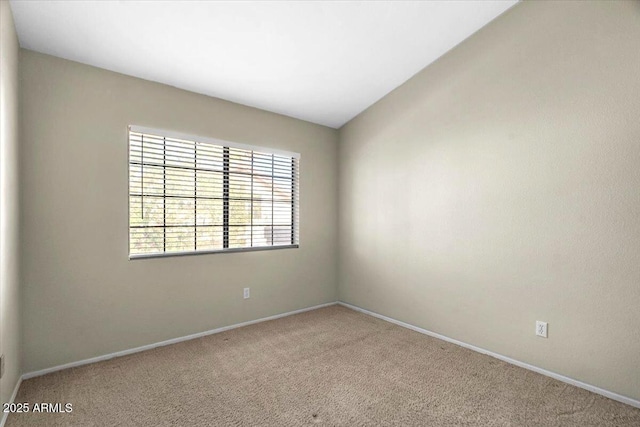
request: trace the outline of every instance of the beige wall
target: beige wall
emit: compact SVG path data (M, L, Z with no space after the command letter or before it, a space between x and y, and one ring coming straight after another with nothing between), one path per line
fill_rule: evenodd
M24 370L28 372L224 326L336 300L337 192L337 131L332 129L33 52L21 50L21 66L23 138L23 188ZM292 151L301 153L300 249L189 256L129 261L127 243L128 230L127 191L128 180L127 124L135 124ZM243 287L251 287L251 299L242 300Z
M340 129L340 253L339 296L341 300L639 400L640 390L640 2L522 2ZM549 339L537 338L534 334L535 320L549 321Z
M18 152L19 122L18 67L19 47L9 2L0 1L0 353L5 354L5 373L0 382L0 402L8 402L20 375L21 347L19 277L19 207L18 172L19 156Z

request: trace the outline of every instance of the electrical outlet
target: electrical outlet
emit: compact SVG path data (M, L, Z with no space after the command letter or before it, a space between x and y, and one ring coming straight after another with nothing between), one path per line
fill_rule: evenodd
M244 288L243 293L243 298L246 299L250 298L250 288Z
M5 367L5 359L4 355L0 355L0 377L1 379L4 375Z
M539 336L546 338L548 337L547 324L547 322L537 321L536 322L536 335Z

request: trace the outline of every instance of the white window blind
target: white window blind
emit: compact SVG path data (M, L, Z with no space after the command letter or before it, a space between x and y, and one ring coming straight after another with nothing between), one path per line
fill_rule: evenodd
M129 248L130 258L200 253L274 248L297 247L299 238L298 214L299 208L299 154L290 153L211 139L181 135L172 132L129 126Z

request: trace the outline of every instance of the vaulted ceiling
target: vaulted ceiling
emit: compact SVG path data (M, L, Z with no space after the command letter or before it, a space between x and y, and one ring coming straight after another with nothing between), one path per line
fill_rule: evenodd
M11 1L21 47L165 84L329 126L337 129L517 2L509 1L478 1L292 2L90 1Z

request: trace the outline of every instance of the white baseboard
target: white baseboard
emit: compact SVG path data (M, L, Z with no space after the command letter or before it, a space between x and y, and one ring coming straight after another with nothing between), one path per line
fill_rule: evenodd
M495 358L503 361L541 374L569 384L635 407L640 409L640 401L635 399L612 392L520 361L499 354L413 325L368 310L340 301L328 303L262 318L172 339L148 345L69 363L23 374L17 383L11 398L11 403L15 399L22 380L31 378L70 368L98 362L147 350L214 334L237 328L293 315L337 304L372 316L423 334L434 337ZM3 427L8 414L3 414L0 424Z
M640 409L640 400L635 399L612 392L551 371L528 364L470 344L403 322L353 305L339 301L338 304L346 307L412 330L444 341L449 342L474 351L487 355L517 366L555 379L560 381L601 395L606 397L635 407Z
M28 379L48 374L54 372L66 369L94 363L110 359L144 351L206 336L254 324L277 319L321 308L337 304L337 302L332 302L314 306L253 320L202 332L172 339L138 347L91 358L52 367L23 374L22 379Z
M20 386L22 381L22 377L19 377L9 401L6 403L14 403L16 397ZM0 421L0 427L4 427L5 424L8 417L9 413L4 413L3 411Z

